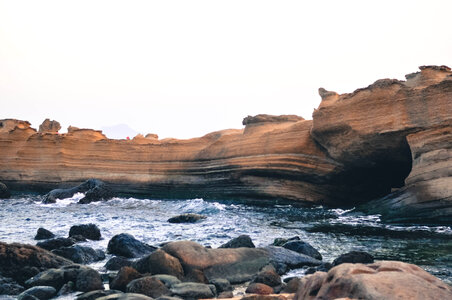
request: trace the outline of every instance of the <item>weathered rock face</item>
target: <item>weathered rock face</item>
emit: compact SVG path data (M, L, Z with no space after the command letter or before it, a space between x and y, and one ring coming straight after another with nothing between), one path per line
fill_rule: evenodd
M384 219L391 221L405 221L450 223L452 219L451 156L452 104L452 73L449 67L421 66L421 72L407 75L407 81L383 79L378 81L366 88L357 90L353 93L340 95L321 89L322 102L313 115L312 137L324 147L333 158L345 165L344 184L354 187L364 201L387 195L383 200L379 200L374 203L374 211L382 214ZM389 196L391 188L402 188Z
M440 280L415 265L394 261L381 261L370 265L356 264L343 264L333 268L328 273L320 272L302 278L295 297L296 300L349 298L354 299L447 299L452 298L452 288Z
M281 199L320 203L337 203L342 195L330 181L340 173L342 166L329 158L310 136L311 122L295 116L276 117L268 116L251 120L244 130L225 130L208 134L202 137L186 140L147 138L139 138L132 140L109 140L99 131L73 128L66 134L41 134L29 127L29 123L18 121L0 121L6 124L0 132L0 179L14 189L36 189L47 192L54 187L62 188L78 184L89 178L95 178L104 181L115 190L125 193L144 194L157 198L185 198L202 197L206 199Z
M58 133L58 132L61 128L61 127L60 123L54 120L50 121L50 119L45 119L41 125L39 127L39 132L42 133Z

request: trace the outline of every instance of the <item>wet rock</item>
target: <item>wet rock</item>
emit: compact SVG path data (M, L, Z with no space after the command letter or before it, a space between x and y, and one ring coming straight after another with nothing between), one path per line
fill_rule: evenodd
M414 265L395 261L381 261L370 265L345 263L331 269L328 273L320 272L303 277L298 290L294 299L330 299L339 298L366 299L452 299L452 288L437 278L418 267Z
M64 284L58 292L57 295L58 296L66 295L71 293L75 292L75 283L72 281L68 281L68 282Z
M56 290L60 290L63 285L67 282L65 278L65 274L64 270L60 269L52 269L54 268L47 270L40 273L34 276L26 281L25 284L27 287L40 286L51 286L55 288Z
M121 294L121 292L116 290L95 290L93 291L87 292L77 296L76 300L95 300L100 298L103 297L115 294Z
M305 274L307 275L312 274L318 271L325 272L327 272L334 266L330 263L322 263L321 265L314 267L310 267L306 270Z
M220 292L217 297L217 298L222 299L233 298L234 296L232 291L223 291L225 292Z
M250 236L246 235L241 235L236 238L235 238L220 246L219 248L237 248L244 247L251 248L255 248L255 245L254 245Z
M105 253L101 250L96 250L92 248L76 245L69 247L63 247L58 249L52 250L52 253L66 258L76 263L85 264L105 259Z
M207 218L207 217L202 215L190 213L186 213L188 214L182 214L168 219L168 222L173 223L194 223Z
M71 238L67 238L59 237L60 238L56 238L45 240L46 241L39 242L36 244L37 246L50 251L51 250L58 249L63 247L67 247L71 246L75 244L75 240Z
M58 132L61 128L61 126L59 122L54 120L51 121L50 119L45 119L41 125L40 124L38 133L58 133Z
M321 264L322 262L311 257L282 247L268 246L264 248L269 254L271 261L277 265L282 264L286 265L289 269L300 268L304 266L316 266Z
M72 197L75 193L85 193L85 198L80 199L79 203L87 203L95 201L108 200L112 198L113 194L104 182L96 179L89 179L83 183L78 186L72 188L64 189L55 189L46 194L43 203L55 203L57 199L64 199Z
M55 236L52 232L46 229L41 227L42 228L38 228L36 236L33 238L36 240L41 240L54 238Z
M284 245L286 243L290 241L296 241L301 239L297 236L287 239L285 238L278 238L274 239L274 241L272 245L275 246L280 246L280 247Z
M10 193L9 189L8 188L4 183L0 182L0 199L7 199L11 196Z
M290 250L303 254L304 254L319 260L322 260L322 256L313 246L306 242L302 241L288 241L287 243L283 244L282 248L283 247Z
M129 283L134 280L142 277L142 276L138 271L131 267L122 267L119 271L115 278L111 281L110 286L111 290L112 289L121 291L126 292L126 288Z
M128 258L133 258L140 257L144 255L148 254L156 250L157 248L146 244L135 239L131 234L122 233L112 237L108 244L108 251L109 253Z
M102 282L101 276L100 275L96 270L88 268L83 268L78 274L75 282L76 284L76 290L79 291L86 292L95 290L99 290L104 288Z
M195 273L199 275L197 278L198 282L205 282L202 277L203 275L209 281L220 278L229 280L232 283L241 283L249 280L270 262L269 256L268 252L263 249L251 248L240 248L228 249L224 248L212 249L205 248L197 243L189 241L170 242L161 248L162 250L179 260L185 272L185 279ZM192 280L197 276L192 276Z
M130 282L127 286L127 293L137 293L146 295L153 298L157 298L163 295L170 295L171 293L169 289L162 282L156 278L151 277L147 276L142 278L136 279Z
M171 275L161 274L158 274L150 276L159 280L163 283L164 283L167 288L171 288L173 285L181 283L181 281L176 277Z
M153 298L141 294L131 293L115 293L117 294L113 294L106 296L95 299L97 300L153 300Z
M35 246L16 243L7 244L9 243L0 242L0 272L3 276L11 278L22 285L26 280L44 270L70 264L73 263L66 259L53 254L50 252Z
M78 235L85 237L86 239L95 240L100 240L101 238L101 234L100 230L96 225L91 223L92 224L87 224L75 225L71 227L69 233L69 237L72 237Z
M274 269L267 269L258 273L252 282L255 283L262 283L271 287L274 287L279 286L282 284L281 277L276 272Z
M293 278L287 282L286 286L282 289L281 293L296 293L301 280L300 278Z
M247 288L245 292L247 293L265 295L271 294L274 292L273 288L265 284L261 283L251 283Z
M30 295L35 297L41 300L44 300L49 299L55 296L57 292L55 288L50 286L36 286L31 288L30 288L23 292L18 296L18 300L23 299L27 296L25 295Z
M227 291L232 291L233 289L233 288L229 281L226 279L217 278L210 281L210 284L213 284L216 288L217 292L220 293Z
M365 264L374 262L374 257L370 254L366 252L360 251L352 251L347 253L343 254L338 257L333 261L332 265L335 266L339 265L343 263L361 263Z
M208 285L200 283L186 282L174 285L171 289L171 291L174 295L179 296L185 299L211 298L215 297L215 296L211 289Z
M126 266L131 266L132 264L132 262L124 257L116 256L108 260L106 264L105 263L105 268L108 270L118 270Z
M142 273L159 274L165 274L172 275L180 279L184 278L184 271L181 264L178 259L170 255L164 251L160 249L158 249L147 256L133 263L133 265L138 271Z
M0 276L0 295L17 295L24 291L24 287L20 285L15 281L11 278L8 278Z

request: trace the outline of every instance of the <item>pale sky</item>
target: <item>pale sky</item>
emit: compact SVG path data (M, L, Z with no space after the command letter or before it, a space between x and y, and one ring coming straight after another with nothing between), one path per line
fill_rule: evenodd
M243 117L258 114L297 114L309 119L320 101L317 91L320 86L340 93L351 92L382 78L404 79L404 75L418 70L418 66L431 64L452 66L452 1L243 1L110 1L0 1L0 118L15 118L30 121L35 129L46 117L59 121L65 132L68 125L97 129L106 126L123 123L142 133L157 133L161 137L190 138L220 129L240 128Z

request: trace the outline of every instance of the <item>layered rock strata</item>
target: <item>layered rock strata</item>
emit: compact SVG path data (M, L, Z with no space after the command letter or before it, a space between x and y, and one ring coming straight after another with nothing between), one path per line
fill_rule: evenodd
M281 116L275 117L265 115L248 118L249 123L243 130L225 130L208 134L202 137L186 140L147 138L140 137L132 140L109 140L100 131L72 128L67 134L40 133L33 129L28 122L9 120L0 121L4 124L0 129L0 179L14 189L32 188L47 191L53 188L78 184L89 178L97 178L109 184L116 192L141 194L157 198L179 198L202 197L206 199L280 199L320 203L334 203L343 194L330 182L341 173L342 166L331 159L313 140L309 134L313 123L294 116Z

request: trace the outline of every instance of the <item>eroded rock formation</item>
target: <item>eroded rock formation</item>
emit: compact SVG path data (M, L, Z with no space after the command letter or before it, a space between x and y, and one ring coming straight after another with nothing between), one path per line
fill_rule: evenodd
M312 122L291 116L286 118L266 116L265 121L253 122L241 130L225 130L208 134L202 137L186 140L167 139L159 141L155 135L147 138L138 137L132 140L109 140L99 131L73 128L66 134L42 134L31 128L28 122L16 121L16 127L10 119L7 128L0 128L0 179L14 189L38 188L46 192L55 187L62 188L78 184L89 178L97 178L109 184L115 192L143 194L156 198L187 198L194 197L230 199L280 199L320 203L339 203L343 194L338 192L338 187L331 184L331 180L341 172L342 165L331 159L313 140L310 135Z

